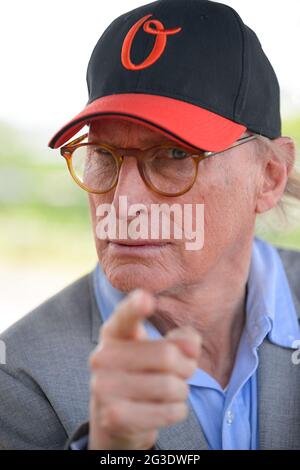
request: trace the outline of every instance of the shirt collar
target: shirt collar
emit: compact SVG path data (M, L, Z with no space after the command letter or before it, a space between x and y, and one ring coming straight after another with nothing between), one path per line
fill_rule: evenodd
M247 331L252 343L256 347L260 345L267 334L269 339L273 343L283 347L291 347L294 340L300 338L300 330L297 315L287 277L280 257L276 249L268 243L256 237L255 236L253 247L247 285L247 293L246 308L247 314L246 325Z

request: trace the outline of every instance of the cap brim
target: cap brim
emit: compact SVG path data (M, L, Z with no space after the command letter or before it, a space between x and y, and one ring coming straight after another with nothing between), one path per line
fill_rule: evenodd
M163 133L184 144L209 151L220 151L228 147L240 137L245 132L246 127L205 109L183 101L163 96L137 93L115 94L102 97L95 100L84 108L81 112L65 125L53 136L48 145L52 148L57 148L63 145L87 124L96 119L108 117L119 117L140 122Z

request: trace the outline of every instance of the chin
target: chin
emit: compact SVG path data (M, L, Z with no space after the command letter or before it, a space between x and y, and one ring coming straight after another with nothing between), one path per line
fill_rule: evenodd
M162 290L164 290L171 286L171 280L168 279L166 273L154 268L140 264L133 263L119 264L109 264L103 263L103 269L109 281L113 287L123 292L129 292L137 288L142 288L152 293L157 293Z
M98 245L97 250L99 261L106 276L113 287L123 292L128 292L137 288L142 288L154 293L170 288L174 283L171 273L175 273L177 271L169 269L168 262L170 258L170 251L171 246L158 250L152 250L133 253L124 252L119 250L112 249L110 245Z

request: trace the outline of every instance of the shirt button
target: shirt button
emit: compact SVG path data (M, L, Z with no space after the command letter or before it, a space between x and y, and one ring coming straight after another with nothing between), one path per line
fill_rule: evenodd
M231 410L228 410L226 414L226 421L228 425L231 425L233 423L234 417L234 416Z

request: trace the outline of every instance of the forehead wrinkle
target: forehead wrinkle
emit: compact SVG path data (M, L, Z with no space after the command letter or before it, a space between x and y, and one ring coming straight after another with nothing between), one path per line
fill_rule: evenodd
M109 125L105 124L99 125L99 123L90 126L89 136L89 140L100 140L104 143L117 147L139 147L143 148L162 143L172 143L178 145L175 141L170 138L168 138L161 133L150 130L140 125L131 122L121 121L116 127L115 123Z

